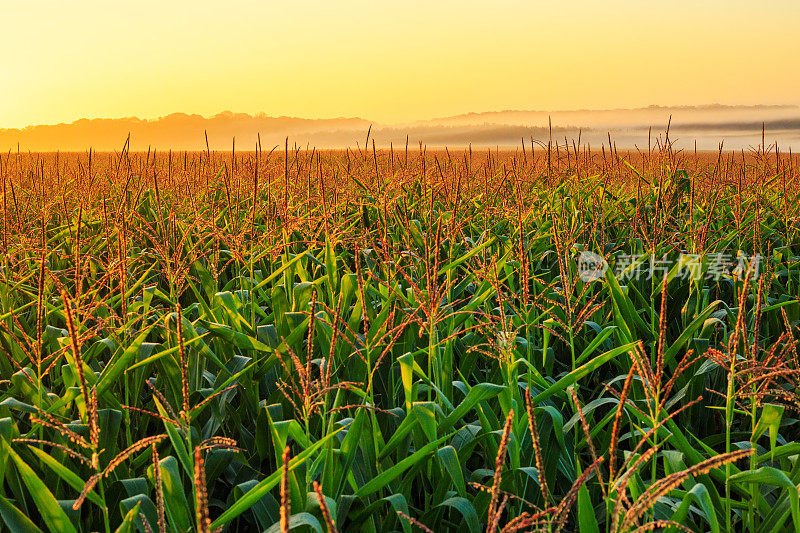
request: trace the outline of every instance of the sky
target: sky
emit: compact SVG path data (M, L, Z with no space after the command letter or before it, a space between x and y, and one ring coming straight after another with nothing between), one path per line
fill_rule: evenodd
M572 0L565 2L441 0L392 2L378 1L209 2L4 0L0 9L0 128L69 122L82 118L159 117L176 111L210 116L225 110L312 118L367 117L375 121L399 123L476 111L512 109L608 109L657 105L738 104L800 104L800 36L800 2L793 0L705 0L661 2Z

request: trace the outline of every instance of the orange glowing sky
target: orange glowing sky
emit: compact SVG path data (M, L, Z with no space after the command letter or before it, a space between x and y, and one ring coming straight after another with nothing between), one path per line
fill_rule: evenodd
M212 115L223 110L309 117L359 116L389 123L495 109L552 109L607 108L710 103L745 104L800 103L800 37L800 3L795 0L634 2L574 0L569 2L476 1L341 1L269 2L144 1L137 2L16 0L3 2L0 38L0 128L71 121L85 117L159 117L176 111Z

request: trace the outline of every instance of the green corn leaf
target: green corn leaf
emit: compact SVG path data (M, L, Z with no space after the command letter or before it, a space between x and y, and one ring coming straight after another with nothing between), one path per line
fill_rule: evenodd
M77 533L75 528L46 485L10 446L3 438L2 445L14 462L19 473L43 520L52 533Z
M212 522L211 529L215 529L228 523L255 504L261 497L275 486L281 479L282 471L278 470L260 482L246 493L216 519ZM330 433L291 459L289 463L289 471L293 470L303 463L313 454L324 445L326 441L336 436L341 429Z
M80 495L86 482L62 463L58 461L42 450L31 446L29 449L46 465L51 469L62 479L73 488L76 492L75 496ZM98 495L94 489L87 494L86 499L99 506L103 506L102 500Z
M404 472L409 468L423 460L429 455L442 443L454 434L450 434L427 444L411 455L381 473L377 476L370 480L356 491L356 496L362 498L371 494L387 486L393 480Z
M0 517L2 517L4 523L11 533L41 533L41 531L27 516L0 494Z
M138 516L139 512L140 502L137 502L135 506L125 515L122 522L119 526L115 531L115 533L131 533L134 529L135 525L135 521Z

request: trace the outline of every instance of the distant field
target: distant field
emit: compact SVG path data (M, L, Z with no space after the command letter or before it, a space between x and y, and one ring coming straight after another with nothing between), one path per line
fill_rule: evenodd
M762 133L770 143L777 142L783 152L800 147L800 107L788 105L727 106L707 105L571 111L543 111L527 110L472 113L421 120L408 123L386 123L363 117L347 117L319 119L226 112L207 117L196 114L174 113L157 118L145 119L135 117L78 119L70 123L30 125L22 128L0 128L0 151L30 150L35 151L82 151L87 147L111 151L118 150L128 136L132 147L139 150L203 150L209 147L230 147L234 137L237 147L252 150L257 142L267 148L277 145L283 146L286 136L300 145L342 149L363 144L368 130L379 148L402 147L409 142L413 150L420 142L430 147L461 146L513 149L521 143L576 140L578 144L597 147L610 142L622 149L638 147L645 150L669 125L673 146L686 149L716 150L723 139L726 150L748 150L763 144Z
M397 149L321 151L283 145L272 151L2 153L0 165L3 186L0 283L0 512L4 531L419 531L800 531L800 360L800 158L771 150L708 152L674 151L654 141L652 150L620 152L567 142L499 151Z

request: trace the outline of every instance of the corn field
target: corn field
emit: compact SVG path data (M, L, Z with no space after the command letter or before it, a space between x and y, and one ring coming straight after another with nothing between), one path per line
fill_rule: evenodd
M286 144L271 150L168 152L57 153L0 154L3 185L0 299L0 528L13 532L404 531L756 532L800 530L800 364L797 343L800 327L800 158L763 145L747 153L678 151L666 140L639 152L563 141L503 151L376 149L374 142L353 150L321 151ZM587 275L586 258L600 266Z

